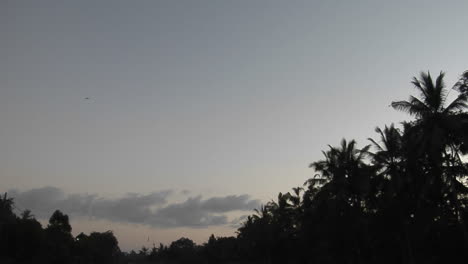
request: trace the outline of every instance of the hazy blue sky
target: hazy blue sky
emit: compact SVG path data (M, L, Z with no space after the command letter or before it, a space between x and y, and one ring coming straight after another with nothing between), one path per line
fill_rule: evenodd
M134 248L148 243L147 236L156 242L168 242L183 236L193 237L197 242L205 241L211 233L232 234L237 219L262 202L275 198L278 192L300 185L313 174L307 164L321 158L321 152L328 144L337 145L342 137L355 138L362 147L375 127L403 120L406 116L389 108L391 100L407 98L411 91L410 78L422 70L447 71L447 84L451 85L463 71L468 69L467 1L193 1L45 1L2 0L0 7L0 191L14 190L19 206L33 208L38 216L46 217L56 205L71 213L75 232L114 229L123 249Z

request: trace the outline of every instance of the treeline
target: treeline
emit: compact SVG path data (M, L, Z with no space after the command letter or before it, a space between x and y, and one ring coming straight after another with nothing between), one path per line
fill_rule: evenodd
M359 149L354 140L342 140L340 146L330 146L323 154L323 159L310 164L316 174L303 185L287 193L280 193L275 201L268 202L242 223L235 237L210 237L207 243L196 245L189 239L183 237L167 246L161 245L126 254L119 253L117 242L111 233L95 233L97 237L104 236L110 240L92 238L93 234L73 239L61 213L57 212L52 216L48 227L42 230L36 221L24 216L20 218L8 213L8 199L4 197L1 207L1 254L19 262L25 256L41 256L56 260L66 255L71 262L60 263L187 263L434 263L465 263L468 257L468 165L463 159L468 152L468 73L465 72L452 88L454 101L447 102L449 90L445 86L443 72L434 81L429 73L423 73L412 81L419 96L410 96L407 101L396 101L391 104L394 109L409 113L414 119L399 126L391 125L376 129L378 139L369 139L370 144ZM94 258L101 249L107 260L98 260ZM15 228L5 228L6 220L15 222ZM43 250L48 253L44 256L39 253ZM79 248L81 241L88 241ZM110 247L102 247L100 243L104 243ZM26 240L35 242L21 244ZM27 237L38 237L31 241ZM5 214L14 220L6 219Z
M14 204L12 198L8 198L6 194L0 198L0 263L4 264L15 263L49 263L53 264L78 263L118 263L121 254L117 240L111 231L102 233L96 232L86 235L82 233L74 238L71 233L72 228L69 222L69 217L58 210L53 213L46 228L43 228L40 223L36 220L29 210L25 210L19 217L13 212Z

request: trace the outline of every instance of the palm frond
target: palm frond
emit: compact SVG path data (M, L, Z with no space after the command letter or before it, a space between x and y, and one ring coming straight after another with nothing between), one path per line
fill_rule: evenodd
M434 86L438 89L441 89L445 87L445 85L443 79L445 75L445 73L441 71L439 75L436 80L436 85Z
M410 105L411 103L410 115L412 112L412 115L419 116L419 117L431 112L431 107L417 98L413 96L410 96L409 101Z
M377 143L374 139L370 138L367 139L373 144L375 148L377 148L378 151L384 151L384 149L380 146L381 145Z
M459 80L457 82L453 87L453 89L454 89L461 93L468 93L468 70L461 75Z
M428 97L429 97L429 95L426 89L423 85L420 80L415 77L414 76L411 82L420 93L421 97L425 98Z
M439 75L436 80L435 89L435 95L434 93L435 99L434 97L435 101L437 98L437 104L439 109L442 109L446 100L447 96L447 93L445 88L445 84L443 79L445 75L445 73L441 71Z
M410 112L411 106L411 104L409 102L405 101L394 101L396 102L392 102L391 105L394 109L405 112Z
M461 94L453 101L447 106L443 112L445 114L451 113L468 108L468 94Z
M359 151L358 158L357 156L357 161L360 162L364 156L368 154L369 152L369 148L370 150L371 145L366 145L365 147L360 150Z
M428 71L427 73L423 72L420 74L421 80L426 88L429 94L435 93L434 92L435 88L434 85L430 72Z
M429 110L425 104L423 103L418 99L413 97L409 99L415 99L410 102L406 101L400 101L392 102L391 105L394 109L401 111L406 112L413 116L417 116L418 117L423 115L429 111Z

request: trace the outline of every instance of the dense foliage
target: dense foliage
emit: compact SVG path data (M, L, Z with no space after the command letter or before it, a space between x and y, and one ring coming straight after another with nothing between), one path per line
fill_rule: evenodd
M429 73L423 73L412 81L419 96L410 96L408 100L393 102L392 107L410 114L414 119L408 122L403 122L400 129L393 124L376 129L379 139L369 139L370 144L358 150L355 140L348 141L343 139L338 147L330 146L323 154L323 160L314 162L310 165L317 173L302 186L284 194L280 192L276 201L268 202L245 220L238 230L237 237L210 237L207 243L197 247L190 239L182 238L167 246L161 245L152 249L142 248L139 253L120 254L115 237L110 232L104 233L81 234L73 239L67 216L58 211L54 213L45 229L26 210L20 218L12 213L13 201L5 196L0 203L0 256L18 263L27 263L34 258L49 263L115 263L119 261L138 263L455 263L468 259L468 165L463 159L468 150L468 72L465 72L453 88L456 94L453 101L447 102L448 89L444 85L442 72L434 81Z
M20 217L16 216L13 212L13 199L8 198L6 194L0 199L0 263L48 263L52 264L77 263L117 263L121 254L117 240L111 231L102 233L94 232L88 236L82 233L74 238L71 233L72 228L69 222L69 217L57 209L52 215L46 228L42 228L41 225L28 210L24 211Z

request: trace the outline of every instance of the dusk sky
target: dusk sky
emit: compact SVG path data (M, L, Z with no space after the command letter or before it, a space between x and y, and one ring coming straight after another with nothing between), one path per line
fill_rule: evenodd
M29 208L37 218L47 219L56 208L70 215L74 233L113 230L123 251L162 242L167 243L183 236L202 244L211 235L233 235L240 218L276 196L302 184L314 174L308 163L321 159L328 144L337 145L342 138L356 139L359 147L368 144L367 138L375 136L374 127L409 119L389 106L391 101L405 99L412 93L410 79L421 71L446 72L448 87L468 68L468 1L260 1L250 0L228 1L120 1L114 0L40 1L2 0L0 7L0 190L16 197L17 212Z

